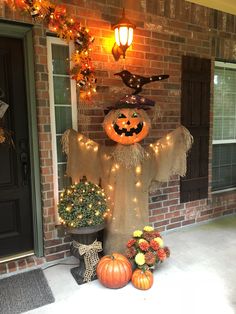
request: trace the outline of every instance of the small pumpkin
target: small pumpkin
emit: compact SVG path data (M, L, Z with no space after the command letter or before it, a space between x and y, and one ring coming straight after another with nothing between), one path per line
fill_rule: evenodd
M105 116L103 124L104 129L109 138L121 144L126 145L130 145L140 141L145 138L148 134L150 127L150 120L147 114L144 109L132 108L122 108L120 109L112 110Z
M144 270L137 268L133 273L132 278L132 282L135 288L142 290L147 290L151 288L153 284L153 275L151 271L149 270Z
M107 255L102 257L99 262L96 270L98 279L105 287L110 288L121 288L125 286L130 280L132 275L132 268L131 264L127 258L123 255L119 253L114 253L111 255Z

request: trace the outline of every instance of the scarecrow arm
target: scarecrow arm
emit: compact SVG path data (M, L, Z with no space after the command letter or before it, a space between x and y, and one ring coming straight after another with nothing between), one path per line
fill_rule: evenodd
M67 129L62 137L62 142L63 150L67 156L67 169L66 171L67 175L71 177L73 183L78 182L82 179L83 176L86 176L88 181L90 181L96 184L99 184L99 180L101 176L100 171L101 171L99 153L99 144L93 141L81 134L72 129Z
M175 130L167 135L156 142L150 145L150 152L152 156L152 163L151 170L153 175L151 175L151 181L154 180L161 182L167 182L172 175L176 175L185 176L186 172L186 159L188 150L191 148L193 142L193 138L188 130L185 127L181 126Z

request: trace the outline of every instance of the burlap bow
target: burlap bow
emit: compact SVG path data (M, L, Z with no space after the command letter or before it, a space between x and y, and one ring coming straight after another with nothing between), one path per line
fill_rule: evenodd
M79 252L79 253L82 257L84 254L85 267L84 280L82 281L87 282L91 281L92 277L94 277L96 273L96 267L99 261L98 252L102 252L102 242L95 240L92 244L88 245L82 244L78 242L74 241L73 242L73 246L77 248Z

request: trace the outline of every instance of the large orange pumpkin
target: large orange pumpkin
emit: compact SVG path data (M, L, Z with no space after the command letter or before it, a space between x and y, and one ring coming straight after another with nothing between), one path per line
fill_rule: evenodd
M132 278L132 282L135 288L142 290L147 290L151 288L153 284L153 275L151 271L150 270L146 270L144 271L140 269L136 269L133 273Z
M127 258L121 254L117 253L113 253L112 255L107 255L102 257L99 262L97 266L97 276L99 280L105 287L112 288L121 288L125 286L130 280L132 275L132 268L131 264Z
M130 108L122 108L120 109L112 110L105 116L103 124L104 129L107 135L113 140L121 144L126 145L130 145L140 141L145 138L148 134L150 127L150 120L147 114L144 109Z

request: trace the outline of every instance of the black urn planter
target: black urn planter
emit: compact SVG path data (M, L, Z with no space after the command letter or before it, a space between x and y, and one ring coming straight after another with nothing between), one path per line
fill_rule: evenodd
M87 282L86 280L85 282L85 274L86 270L85 261L84 259L85 255L81 255L79 251L78 246L82 244L83 245L88 246L92 244L97 240L102 242L102 232L105 227L105 223L97 225L87 227L71 228L67 228L66 232L71 235L72 241L70 248L71 254L77 258L78 258L79 262L79 266L71 269L71 273L78 284L80 285ZM99 251L98 256L100 259L102 256L102 251ZM96 275L95 275L90 279L93 280L97 279Z

